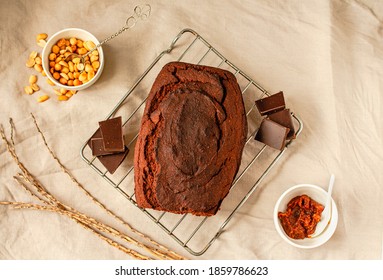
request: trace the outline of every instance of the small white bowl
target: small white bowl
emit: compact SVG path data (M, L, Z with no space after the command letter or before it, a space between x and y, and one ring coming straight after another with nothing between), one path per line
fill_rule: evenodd
M306 249L318 247L328 241L332 236L337 226L338 220L338 213L336 205L332 198L332 215L330 223L322 234L314 238L296 239L291 238L286 234L278 217L278 212L285 212L287 205L293 197L299 196L305 194L317 202L323 205L325 204L327 192L325 190L318 186L310 184L301 184L292 187L285 191L278 200L275 206L274 211L274 223L277 231L284 241L296 247Z
M96 45L100 43L97 38L93 35L87 31L82 29L76 28L68 28L60 31L51 36L43 49L42 54L42 65L45 72L48 78L56 85L61 88L64 88L68 90L83 90L89 87L96 82L101 75L103 70L105 61L104 60L104 56L102 47L98 47L100 66L94 77L86 83L78 86L72 86L64 85L55 80L49 70L50 69L49 64L49 55L51 52L52 47L59 39L64 38L68 39L72 37L85 41L89 40L94 42Z

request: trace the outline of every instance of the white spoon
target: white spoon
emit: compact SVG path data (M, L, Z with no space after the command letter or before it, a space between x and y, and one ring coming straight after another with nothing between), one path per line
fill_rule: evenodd
M322 234L329 224L331 220L332 212L332 196L331 196L333 188L335 177L333 173L330 178L325 205L324 209L321 215L321 219L318 223L315 230L314 234L309 237L313 238L318 236Z

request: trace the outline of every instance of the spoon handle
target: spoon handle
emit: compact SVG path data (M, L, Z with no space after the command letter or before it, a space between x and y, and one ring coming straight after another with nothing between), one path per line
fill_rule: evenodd
M127 18L125 24L120 30L108 37L103 40L92 49L87 52L87 53L82 56L85 57L91 53L99 47L109 41L113 39L125 31L134 27L138 20L146 20L150 15L151 11L151 7L149 4L139 5L134 8L134 14Z

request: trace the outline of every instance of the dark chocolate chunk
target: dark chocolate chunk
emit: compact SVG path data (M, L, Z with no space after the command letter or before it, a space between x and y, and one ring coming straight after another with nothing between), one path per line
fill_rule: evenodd
M91 144L91 140L94 139L98 138L102 138L102 134L101 133L100 128L98 128L88 141L87 143L90 148L92 148Z
M285 109L285 103L284 96L282 91L267 97L255 101L256 106L258 110L261 115L265 115L269 114Z
M288 140L296 138L295 137L295 129L293 123L293 122L290 111L289 109L285 109L281 111L279 111L269 115L268 118L273 121L281 125L290 129L289 134L288 132L287 138Z
M96 156L99 160L110 173L113 174L125 158L129 152L129 150L126 146L123 152L116 152L108 155ZM91 148L93 153L92 141L93 143L95 142L91 140L97 139L101 139L102 136L100 128L98 128L89 140L87 144Z
M260 127L255 136L255 140L259 141L271 147L276 149L281 150L285 147L286 138L288 133L290 129L279 124L269 119L266 118L262 120Z
M98 156L107 155L112 153L114 152L111 152L105 151L104 147L103 138L92 138L90 144L92 151L92 155L94 156Z
M109 173L113 174L123 161L129 152L129 150L125 145L125 149L124 152L116 153L108 155L99 156L97 157L104 166L108 171Z
M105 151L110 152L123 152L125 148L124 143L124 141L122 131L122 118L120 117L115 117L117 118L113 118L103 121L99 122L99 124L103 140L104 148Z

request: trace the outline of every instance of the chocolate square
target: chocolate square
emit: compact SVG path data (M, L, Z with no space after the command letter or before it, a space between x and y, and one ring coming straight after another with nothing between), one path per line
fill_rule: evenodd
M269 119L266 118L262 120L260 127L255 136L255 140L259 141L271 147L276 149L281 150L285 147L286 139L288 133L290 129L279 124Z
M92 151L92 155L95 156L99 156L106 155L114 153L112 152L105 151L104 147L104 143L103 138L92 138L90 144Z
M117 169L123 161L129 152L129 150L126 146L124 152L121 152L108 155L99 156L97 157L103 165L108 171L109 173L113 174Z
M295 137L295 129L293 123L292 117L289 109L284 109L284 110L273 113L268 116L269 119L281 125L290 129L289 134L288 132L287 138L288 140L296 138Z
M125 149L124 140L122 130L122 120L121 115L120 117L112 118L104 121L100 121L99 123L100 131L101 129L101 134L103 139L104 149L107 152L123 152Z
M98 159L108 171L109 173L113 174L117 169L123 161L129 152L129 148L125 146L123 152L119 152L106 155L97 156ZM95 142L91 140L97 139L101 139L102 136L100 128L98 128L89 140L87 144L91 148L93 153L92 141L94 145Z
M280 91L280 92L258 100L255 103L258 110L261 115L265 115L269 114L285 109L285 103L284 96L282 91Z

